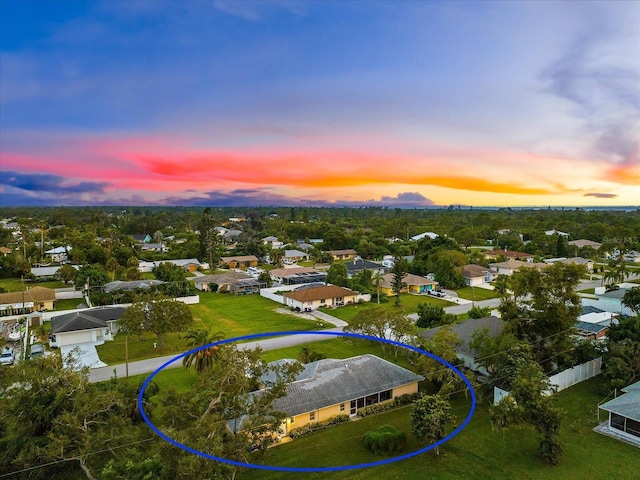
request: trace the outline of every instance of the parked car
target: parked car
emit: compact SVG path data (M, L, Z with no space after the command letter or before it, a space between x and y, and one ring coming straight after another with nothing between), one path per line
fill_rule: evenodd
M8 346L5 346L0 355L0 365L13 365L15 361L15 352L13 348Z
M42 357L44 356L44 346L41 344L35 344L31 346L31 352L29 358L32 359Z
M443 291L439 290L430 290L429 293L430 294L434 296L440 297L444 297L445 295L445 293Z

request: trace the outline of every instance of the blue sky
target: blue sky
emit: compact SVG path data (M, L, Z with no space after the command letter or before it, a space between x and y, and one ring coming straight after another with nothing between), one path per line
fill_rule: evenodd
M116 1L101 2L1 0L0 15L0 204L94 204L385 205L420 206L458 203L476 205L636 205L640 196L640 3L628 1L588 2L456 2Z

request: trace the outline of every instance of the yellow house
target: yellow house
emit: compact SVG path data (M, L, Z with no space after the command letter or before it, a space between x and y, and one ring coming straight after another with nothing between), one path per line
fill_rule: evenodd
M346 414L355 417L359 409L380 403L389 402L400 396L418 392L418 384L424 377L376 356L368 354L344 359L324 359L307 364L302 372L287 387L287 394L273 403L274 409L285 413L289 416L283 425L281 432L286 437L292 429L302 427L308 423L321 421L333 416Z
M5 316L27 314L37 311L50 310L54 310L55 292L53 289L38 286L19 292L0 293L0 316Z
M238 268L256 267L259 261L257 257L253 255L246 256L221 257L219 261L220 265L231 269Z
M405 285L401 291L403 293L423 294L436 289L438 282L430 280L424 277L408 273L403 276L403 282ZM392 283L394 275L390 273L383 275L380 281L380 292L390 296L394 294L392 287Z
M346 249L342 250L331 250L327 253L331 254L334 260L351 260L355 258L358 254L356 250L352 249Z

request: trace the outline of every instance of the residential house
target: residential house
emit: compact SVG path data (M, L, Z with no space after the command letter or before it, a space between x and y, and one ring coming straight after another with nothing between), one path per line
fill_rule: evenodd
M290 285L325 282L327 274L326 272L322 272L310 267L297 267L293 268L272 269L269 273L273 281L285 285Z
M424 338L430 341L442 328L449 328L457 335L458 341L456 348L456 355L463 361L466 368L484 375L488 375L488 371L482 366L477 363L478 353L470 345L476 332L486 330L490 338L494 338L499 335L504 327L504 323L501 319L494 316L490 316L476 319L470 319L451 325L446 325L426 330L419 334Z
M578 321L575 325L576 336L587 339L592 340L605 340L609 327L608 326L596 323L591 323L580 321Z
M300 288L291 292L284 293L283 297L286 306L301 311L308 311L315 310L321 307L335 307L355 303L357 299L358 293L349 289L339 286L329 285L315 286L314 284L313 288Z
M218 226L214 227L214 229L217 233L217 235L222 236L224 236L229 230L226 228L221 226Z
M151 235L147 234L144 234L140 235L134 235L132 236L135 242L139 244L148 243L152 241L152 239Z
M401 291L404 292L418 294L424 294L434 290L438 287L438 282L427 278L408 273L403 276L402 280L405 285ZM390 296L395 294L392 287L392 282L395 275L391 273L383 274L380 281L380 292Z
M589 273L593 271L594 263L592 260L579 257L575 257L567 258L561 257L559 258L544 259L544 263L559 263L568 264L583 265Z
M439 237L439 235L433 232L424 232L417 235L411 237L410 239L416 241L422 240L422 239L427 237L431 239L434 239Z
M246 216L241 214L240 215L236 215L228 218L229 223L230 222L237 223L242 222L247 220Z
M470 286L474 286L481 285L485 283L489 283L497 278L498 274L497 272L493 271L487 267L482 266L473 264L468 264L464 266L463 265L462 270L466 285Z
M569 237L569 233L564 232L553 229L551 230L545 231L545 235L549 236L556 235L557 235L565 237Z
M356 250L352 249L345 249L341 250L331 250L327 253L331 254L334 260L351 260L355 258L358 254Z
M598 250L602 245L601 243L585 239L580 239L578 240L569 241L567 245L574 246L579 248L586 247L590 247L596 250Z
M485 258L489 260L495 260L501 257L506 257L507 260L519 260L523 261L532 262L534 257L532 254L522 252L510 251L506 249L502 250L495 250L484 253Z
M392 255L385 255L381 263L385 268L386 269L392 269L395 265L395 257ZM408 263L412 263L414 259L414 255L407 255L409 256L405 256L401 257L404 258Z
M308 423L322 421L337 415L345 415L356 416L360 409L377 404L390 402L401 396L418 393L418 384L424 377L376 356L368 354L344 359L324 359L304 365L303 371L298 374L295 380L286 386L286 395L274 401L273 406L275 410L285 412L288 416L282 427L281 435L287 437L292 429L302 427Z
M68 253L72 250L71 246L62 247L64 246L60 246L51 249L44 252L46 257L52 262L58 263L62 263L68 261Z
M207 268L210 266L206 263L202 263L198 260L194 258L187 259L176 259L156 261L151 262L139 260L139 268L140 272L150 272L157 266L162 263L169 263L177 266L188 272L193 272L198 270L198 268Z
M284 244L284 243L280 241L277 237L273 236L269 236L262 238L262 240L263 244L268 246L273 249L277 249L281 248Z
M231 271L226 273L208 275L196 278L194 282L196 289L203 291L211 291L220 293L227 292L231 292L235 294L250 293L254 293L258 292L260 288L265 288L266 284L262 282L258 282L257 279L245 273Z
M384 274L386 270L385 266L381 264L362 259L358 257L352 261L346 264L347 269L348 277L351 278L355 275L360 274L362 271L367 270L371 271L372 275L380 274Z
M66 314L55 316L51 318L51 327L50 346L55 347L61 347L65 346L91 342L103 343L106 340L110 340L117 331L117 322L128 308L123 306L107 306L88 309Z
M489 268L499 274L506 275L511 275L515 272L521 268L535 268L540 269L544 268L548 266L548 264L541 262L537 263L529 262L525 262L511 259L505 262L489 263Z
M166 283L159 280L146 279L141 280L127 281L116 281L108 283L103 286L103 291L106 293L110 293L117 290L126 291L130 291L138 289L142 289L146 290L152 287L158 285Z
M596 298L582 298L582 304L585 306L593 306L603 311L631 316L635 315L630 308L627 307L622 304L622 299L628 288L618 288L620 289L598 294L596 292Z
M232 241L236 239L242 234L242 231L237 229L230 229L224 234L224 238L228 241Z
M293 249L295 250L285 250L284 255L284 262L290 264L309 259L309 255L302 251Z
M31 274L36 278L40 280L47 278L50 279L54 279L57 272L61 267L59 264L58 266L42 267L31 267ZM77 270L79 269L79 265L70 265Z
M220 257L219 264L224 267L231 269L239 268L256 267L259 261L257 257L253 255L249 255L245 256Z
M297 246L297 248L305 252L308 252L314 246L310 243L306 243L303 241L298 241Z
M140 250L144 251L148 251L165 253L169 251L168 247L164 246L166 245L162 243L145 243L141 245L140 246Z
M0 316L23 315L38 311L54 310L55 292L53 289L36 286L20 292L14 292L0 293Z
M609 413L608 421L594 429L596 432L601 433L640 447L640 381L621 389L623 394L599 406L600 409Z

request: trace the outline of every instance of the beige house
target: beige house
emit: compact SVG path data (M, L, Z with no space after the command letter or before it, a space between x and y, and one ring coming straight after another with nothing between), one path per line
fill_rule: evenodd
M16 292L0 293L0 316L6 316L28 314L37 311L54 310L55 292L53 289L36 286L20 292Z
M355 258L358 254L356 250L352 249L346 249L342 250L331 250L327 253L331 254L334 260L350 260Z
M325 359L306 364L304 370L287 387L287 394L273 403L274 409L285 413L289 416L282 426L281 436L288 436L292 429L301 427L309 423L321 421L337 415L356 416L359 409L369 406L392 401L396 398L406 394L418 393L418 382L425 379L420 375L373 355L368 354L344 359Z
M304 288L283 294L283 298L286 306L302 311L308 311L315 310L321 307L335 307L355 303L358 293L349 289L339 286L330 285L326 286L321 286L310 288Z
M511 260L505 261L507 262L491 263L489 264L489 268L493 270L499 274L506 275L511 275L519 269L523 267L526 268L533 268L542 269L548 266L548 264L542 262L538 263L515 260Z
M246 256L221 257L219 263L220 265L231 269L238 268L256 267L259 261L257 257L253 255Z

